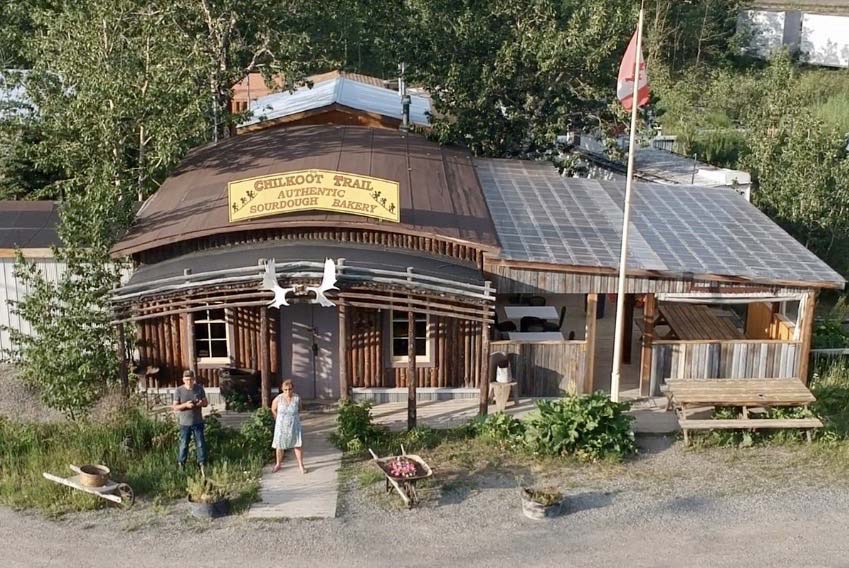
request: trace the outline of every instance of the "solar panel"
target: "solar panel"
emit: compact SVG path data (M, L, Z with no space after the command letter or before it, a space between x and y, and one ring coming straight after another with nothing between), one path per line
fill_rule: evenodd
M843 278L732 189L725 189L638 182L634 184L629 234L628 267L677 273L687 272L773 281L794 281L844 283ZM490 209L502 249L502 256L507 259L579 266L618 268L624 201L624 182L561 177L551 163L515 160L477 159L475 163L487 203Z

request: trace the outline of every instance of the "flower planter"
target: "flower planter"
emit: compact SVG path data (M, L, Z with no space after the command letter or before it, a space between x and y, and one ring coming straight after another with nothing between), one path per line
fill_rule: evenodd
M521 488L522 509L525 516L531 519L540 520L557 517L561 515L565 510L565 496L556 502L546 505L533 500L528 488Z
M195 502L189 496L188 500L191 513L194 517L210 519L222 517L230 514L230 506L231 504L229 499L223 499L212 503L202 502Z

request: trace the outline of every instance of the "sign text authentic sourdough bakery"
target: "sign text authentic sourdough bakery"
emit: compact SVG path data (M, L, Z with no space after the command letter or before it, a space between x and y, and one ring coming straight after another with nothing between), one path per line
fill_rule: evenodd
M307 210L321 210L365 216L395 222L400 221L399 186L397 182L366 176L335 171L311 169L285 172L230 182L228 186L229 206L229 221L235 222L260 217Z

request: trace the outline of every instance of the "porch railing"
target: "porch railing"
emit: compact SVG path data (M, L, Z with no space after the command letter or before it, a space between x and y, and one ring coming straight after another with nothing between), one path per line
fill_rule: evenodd
M652 343L651 389L656 395L659 391L659 386L667 379L710 378L789 378L798 376L801 352L801 341L762 340L680 341L659 340Z
M586 341L549 341L529 342L500 340L490 342L490 354L500 352L505 353L509 360L514 380L518 382L520 396L555 397L567 393L581 393L585 391L586 366Z

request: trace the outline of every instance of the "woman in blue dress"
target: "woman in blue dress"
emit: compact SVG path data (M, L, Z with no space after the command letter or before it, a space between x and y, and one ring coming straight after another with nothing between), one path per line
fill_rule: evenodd
M275 428L272 446L276 451L276 463L272 471L276 472L281 469L285 450L293 448L299 466L300 472L305 474L302 452L302 429L299 415L300 405L300 397L295 393L292 380L287 380L282 383L281 392L272 403L271 410L275 420Z

